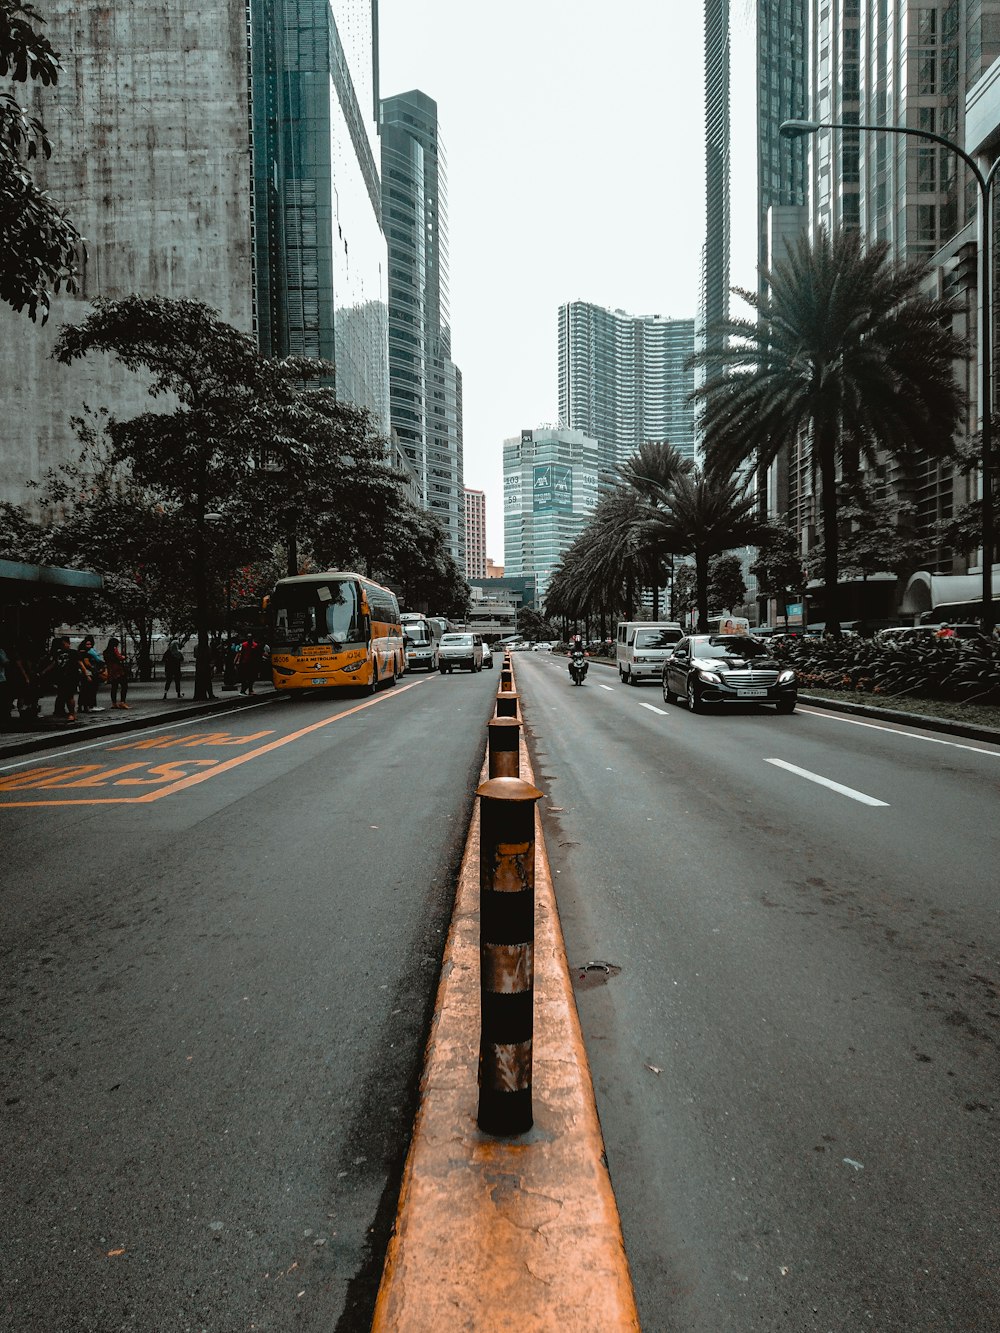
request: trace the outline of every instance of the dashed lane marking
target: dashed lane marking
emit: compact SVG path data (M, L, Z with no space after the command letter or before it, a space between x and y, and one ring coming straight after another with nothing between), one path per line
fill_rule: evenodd
M640 701L639 706L661 716L668 716L667 711L651 704Z
M1000 748L986 749L940 737L926 735L911 727L900 724L894 725L886 721L878 722L864 721L839 715L829 710L809 708L800 703L797 710L811 717L818 717L829 721L872 729L911 739L965 750L1000 759Z
M610 692L615 692L614 687L611 687L600 682L595 682L598 686L598 687Z
M866 794L777 758L765 758L765 762L781 768L868 806L888 808L889 803L873 797Z

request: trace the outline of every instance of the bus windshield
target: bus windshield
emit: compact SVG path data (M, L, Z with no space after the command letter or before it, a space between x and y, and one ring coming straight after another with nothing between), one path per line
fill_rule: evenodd
M339 646L358 644L365 642L357 586L354 580L333 580L324 582L312 580L286 584L278 583L271 601L274 627L271 649L313 644L328 641Z

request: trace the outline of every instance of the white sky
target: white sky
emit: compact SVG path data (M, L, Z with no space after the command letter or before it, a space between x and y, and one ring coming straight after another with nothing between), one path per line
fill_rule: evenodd
M384 97L417 88L436 100L448 163L452 353L464 377L464 484L486 491L488 554L499 561L503 552L502 441L524 429L557 421L557 313L559 304L578 298L638 315L695 316L704 225L702 4L692 0L380 0L380 93Z

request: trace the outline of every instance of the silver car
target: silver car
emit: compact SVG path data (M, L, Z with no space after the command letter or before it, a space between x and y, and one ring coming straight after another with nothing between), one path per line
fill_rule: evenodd
M440 641L438 653L439 670L441 674L451 673L453 669L464 667L473 672L482 671L483 661L483 645L481 635L469 632L451 632L443 635Z

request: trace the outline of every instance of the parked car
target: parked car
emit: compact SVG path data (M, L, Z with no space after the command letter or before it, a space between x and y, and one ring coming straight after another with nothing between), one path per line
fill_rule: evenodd
M879 630L874 637L881 643L891 640L903 642L907 641L955 638L962 639L973 639L982 637L982 631L977 624L943 622L936 624L926 624L892 627Z
M767 643L749 636L720 634L687 636L679 642L662 669L662 694L665 702L674 702L680 697L685 698L691 712L701 712L711 704L747 703L774 704L779 713L793 713L797 700L797 682L795 670L775 660Z
M439 670L441 674L450 673L457 667L465 667L474 673L483 669L483 643L481 635L470 632L453 632L444 634L440 641L438 650Z
M492 669L494 665L494 659L490 645L483 639L482 648L482 667Z

